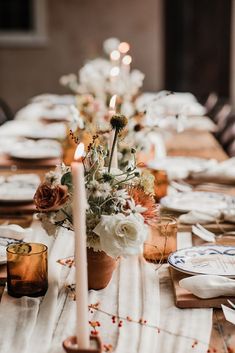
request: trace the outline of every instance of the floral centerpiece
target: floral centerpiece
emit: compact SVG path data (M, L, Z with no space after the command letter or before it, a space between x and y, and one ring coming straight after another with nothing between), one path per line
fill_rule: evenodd
M157 210L153 194L154 181L152 175L146 172L139 173L135 159L135 150L132 150L132 158L124 170L112 167L115 146L119 135L128 122L124 115L114 115L111 119L111 125L114 130L113 143L110 154L107 148L99 144L98 135L94 136L83 159L85 178L85 184L87 196L86 222L87 236L87 248L97 253L104 254L114 260L121 256L126 256L140 253L144 242L148 234L148 223L158 217ZM70 167L62 165L47 174L45 180L37 189L34 199L43 226L50 235L55 235L61 226L73 231L73 214L72 210L73 192L73 183ZM99 290L101 287L91 287ZM88 274L89 272L89 258L88 260Z
M87 120L91 119L96 122L102 120L102 116L105 116L111 98L115 93L119 98L119 112L129 117L134 113L134 101L138 94L143 84L144 74L140 71L136 69L130 71L131 56L127 55L128 63L125 62L125 54L119 51L120 41L116 38L108 38L103 44L105 54L109 56L109 58L98 57L92 60L87 61L81 69L79 70L78 75L74 74L63 75L60 79L60 83L64 86L69 88L77 97L77 107ZM116 54L115 59L112 59L112 53Z
M86 213L87 217L87 247L91 248L95 251L103 251L108 255L114 258L130 255L137 254L141 251L142 245L148 234L148 222L157 218L157 207L153 195L153 176L144 171L141 175L137 168L135 157L135 151L132 149L132 158L124 170L111 167L113 155L114 146L117 140L115 136L117 137L126 125L127 119L121 115L114 115L111 120L112 127L115 131L114 142L112 148L111 153L104 147L97 143L98 135L93 137L93 142L88 146L88 150L83 159L88 204ZM49 235L55 235L59 227L63 227L73 230L72 208L73 190L72 177L70 167L63 165L46 174L46 179L39 187L36 192L34 199L43 225Z

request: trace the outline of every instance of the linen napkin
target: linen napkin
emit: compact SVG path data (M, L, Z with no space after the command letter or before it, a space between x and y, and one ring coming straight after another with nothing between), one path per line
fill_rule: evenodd
M188 116L181 114L180 114L176 116L169 116L162 118L159 122L159 127L163 128L174 129L178 131L179 132L181 132L185 130L194 130L207 131L214 132L217 130L217 126L207 117L197 116Z
M225 317L227 321L228 321L235 325L235 310L228 307L222 304L221 306Z
M216 222L215 221L220 218L221 212L217 210L211 210L205 211L207 212L197 210L193 210L185 214L180 215L179 218L180 223L187 224L194 224L198 223L205 224Z
M201 116L205 114L206 110L201 104L197 102L196 98L190 93L184 92L186 93L174 92L171 95L169 91L162 91L157 93L143 93L136 101L136 106L139 111L143 111L147 108L151 107L151 108L155 107L155 111L157 108L161 108L163 115L169 114L167 115L183 114L188 115Z
M23 240L26 236L30 236L32 233L32 228L23 228L20 226L15 224L11 224L7 225L8 224L2 224L4 225L0 225L0 238L8 238L18 240Z
M164 170L166 171L169 179L171 180L180 179L184 179L188 177L192 172L197 172L209 169L211 167L218 163L213 159L209 160L205 160L197 158L191 157L171 156L161 155L162 158L156 159L150 162L149 162L148 166L153 169Z
M191 177L195 179L206 179L211 180L212 178L223 181L231 182L235 182L235 157L234 157L227 160L214 165L209 168L205 171L198 172L194 173L191 174Z
M226 222L235 223L235 208L233 209L226 209L222 211L216 210L204 210L206 211L193 210L185 214L180 215L179 218L180 223L187 224L192 224L199 223L204 224L213 223L219 221Z
M213 298L221 296L235 296L235 280L230 279L222 276L212 275L195 275L197 276L188 277L179 281L179 286L187 290L198 297L204 299Z

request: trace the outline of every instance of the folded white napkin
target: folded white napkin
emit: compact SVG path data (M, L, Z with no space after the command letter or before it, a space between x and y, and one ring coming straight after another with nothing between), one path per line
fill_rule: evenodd
M206 178L210 179L211 178L216 178L229 181L235 181L235 157L234 157L210 167L205 171L197 172L192 174L191 176L195 179Z
M179 132L186 130L195 130L206 131L215 132L217 129L216 125L207 117L203 116L197 116L193 117L184 115L183 114L179 114L176 118L176 116L168 116L161 119L160 119L158 123L159 127L163 128L174 129L178 131Z
M224 315L227 321L228 321L235 325L235 310L228 307L224 305L221 305ZM232 304L231 301L230 304Z
M189 93L178 93L170 94L166 91L162 91L158 93L145 93L140 96L136 101L136 107L138 111L146 111L146 119L149 125L156 125L159 117L162 118L170 115L172 116L181 114L187 116L201 116L205 115L206 111L205 107L198 103L193 95Z
M153 169L160 170L166 170L169 180L180 179L184 179L188 177L192 172L197 172L202 171L214 166L218 162L214 159L208 160L192 157L170 156L166 156L162 155L161 158L149 162L148 166Z
M15 224L11 224L7 225L3 224L4 225L0 225L0 238L8 238L18 240L23 240L26 236L31 235L32 231L32 229L30 228L25 228L25 229L20 226Z
M209 210L206 212L197 210L193 210L185 214L180 215L179 218L180 223L189 224L194 224L199 223L206 224L215 222L219 217L220 219L221 212L217 210Z
M205 224L212 223L218 221L223 221L228 222L235 223L235 209L226 209L222 211L216 210L211 210L207 209L209 210L198 211L200 210L193 210L185 214L180 215L179 218L180 223L189 224L193 224L198 223Z
M212 275L195 275L197 276L188 277L181 280L179 282L180 287L184 288L196 296L203 299L214 298L220 296L235 296L235 280L230 279L222 276Z

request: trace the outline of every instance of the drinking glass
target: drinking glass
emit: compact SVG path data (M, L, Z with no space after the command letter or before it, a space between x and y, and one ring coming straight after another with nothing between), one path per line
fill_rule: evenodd
M177 247L177 221L175 218L167 216L162 216L157 222L152 222L149 228L149 234L148 238L144 244L144 257L147 261L152 262L159 262L167 259L170 253L176 251Z
M37 243L16 243L8 246L6 252L7 250L7 284L8 294L14 297L28 296L31 297L37 297L45 295L48 288L48 276L47 253L47 246L43 244Z

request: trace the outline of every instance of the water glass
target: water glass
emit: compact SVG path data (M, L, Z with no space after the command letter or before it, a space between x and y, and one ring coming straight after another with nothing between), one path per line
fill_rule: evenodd
M28 296L31 297L37 297L45 295L48 288L48 274L47 251L47 246L43 244L37 243L13 243L7 247L7 284L8 294L14 297Z

